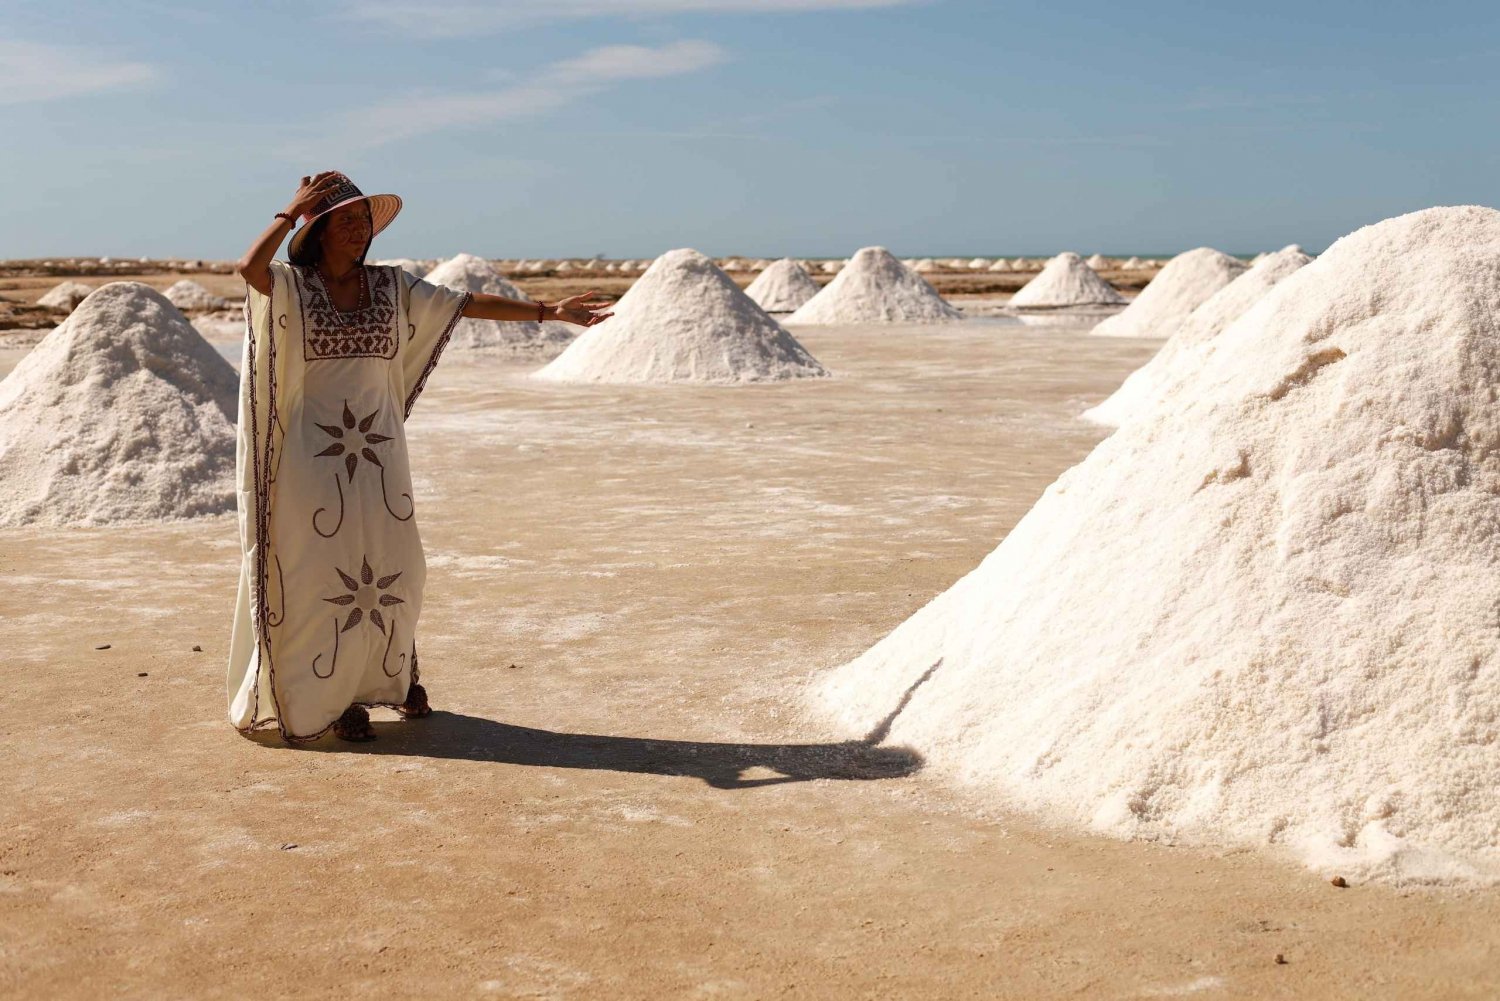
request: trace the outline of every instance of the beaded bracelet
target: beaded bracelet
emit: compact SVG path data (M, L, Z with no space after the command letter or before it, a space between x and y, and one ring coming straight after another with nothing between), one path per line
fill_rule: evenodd
M287 212L279 212L275 214L275 218L287 220L286 221L295 228L296 222L296 217Z
M546 305L543 301L537 301L538 315L537 323L545 322L544 320Z

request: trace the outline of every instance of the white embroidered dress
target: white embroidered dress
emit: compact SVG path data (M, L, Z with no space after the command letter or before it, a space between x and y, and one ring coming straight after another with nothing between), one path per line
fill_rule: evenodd
M422 281L395 267L367 266L368 301L352 312L338 311L316 270L272 262L272 295L246 290L247 337L241 374L238 468L239 529L243 556L227 681L228 710L231 723L244 732L275 724L286 739L308 739L324 733L349 705L400 705L412 681L425 572L403 426L470 295Z

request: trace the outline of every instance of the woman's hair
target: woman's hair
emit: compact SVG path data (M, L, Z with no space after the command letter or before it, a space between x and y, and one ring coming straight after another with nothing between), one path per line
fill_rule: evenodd
M330 216L324 215L315 220L295 251L289 252L290 263L303 267L310 267L316 265L322 257L322 237ZM363 266L371 243L368 242L356 261L359 265ZM367 219L371 217L368 202L362 203Z

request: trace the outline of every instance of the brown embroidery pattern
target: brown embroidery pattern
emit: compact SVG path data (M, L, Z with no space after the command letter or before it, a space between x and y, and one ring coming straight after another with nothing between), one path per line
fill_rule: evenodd
M341 418L342 425L314 424L333 440L313 457L342 458L348 481L352 485L361 458L379 468L382 499L389 514L398 521L409 521L414 515L414 504L409 493L400 494L408 503L408 513L404 516L396 513L390 504L386 481L386 467L373 448L393 439L389 436L371 430L381 412L378 407L365 417L357 420L346 399ZM338 497L339 509L338 520L330 531L324 532L319 521L321 515L329 509L321 507L313 511L312 522L315 532L323 538L332 538L344 523L345 501L342 485L336 471L333 477Z
M302 308L304 357L307 361L362 357L392 359L397 355L397 289L395 273L398 269L389 267L367 267L366 272L370 300L354 310L346 312L338 309L320 278L313 269L297 269Z
M381 609L404 604L404 599L393 594L381 593L390 588L401 575L400 571L376 579L366 557L362 559L359 581L336 566L335 570L348 593L322 599L335 606L352 606L340 632L348 632L368 616L368 621L382 633L387 633Z

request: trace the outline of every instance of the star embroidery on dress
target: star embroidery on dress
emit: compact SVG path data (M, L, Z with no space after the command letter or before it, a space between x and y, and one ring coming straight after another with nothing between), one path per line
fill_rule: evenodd
M366 557L362 557L359 581L335 565L335 569L348 592L322 599L335 606L352 606L340 632L347 632L366 618L383 634L387 631L381 609L403 604L405 600L385 592L401 575L401 571L377 579Z
M351 484L361 457L378 467L384 465L371 447L390 440L390 436L374 433L370 429L379 413L379 408L357 421L346 400L343 407L342 426L317 424L319 428L335 440L314 457L343 456L348 479ZM362 441L356 440L356 435L363 437ZM353 432L346 437L346 432Z

